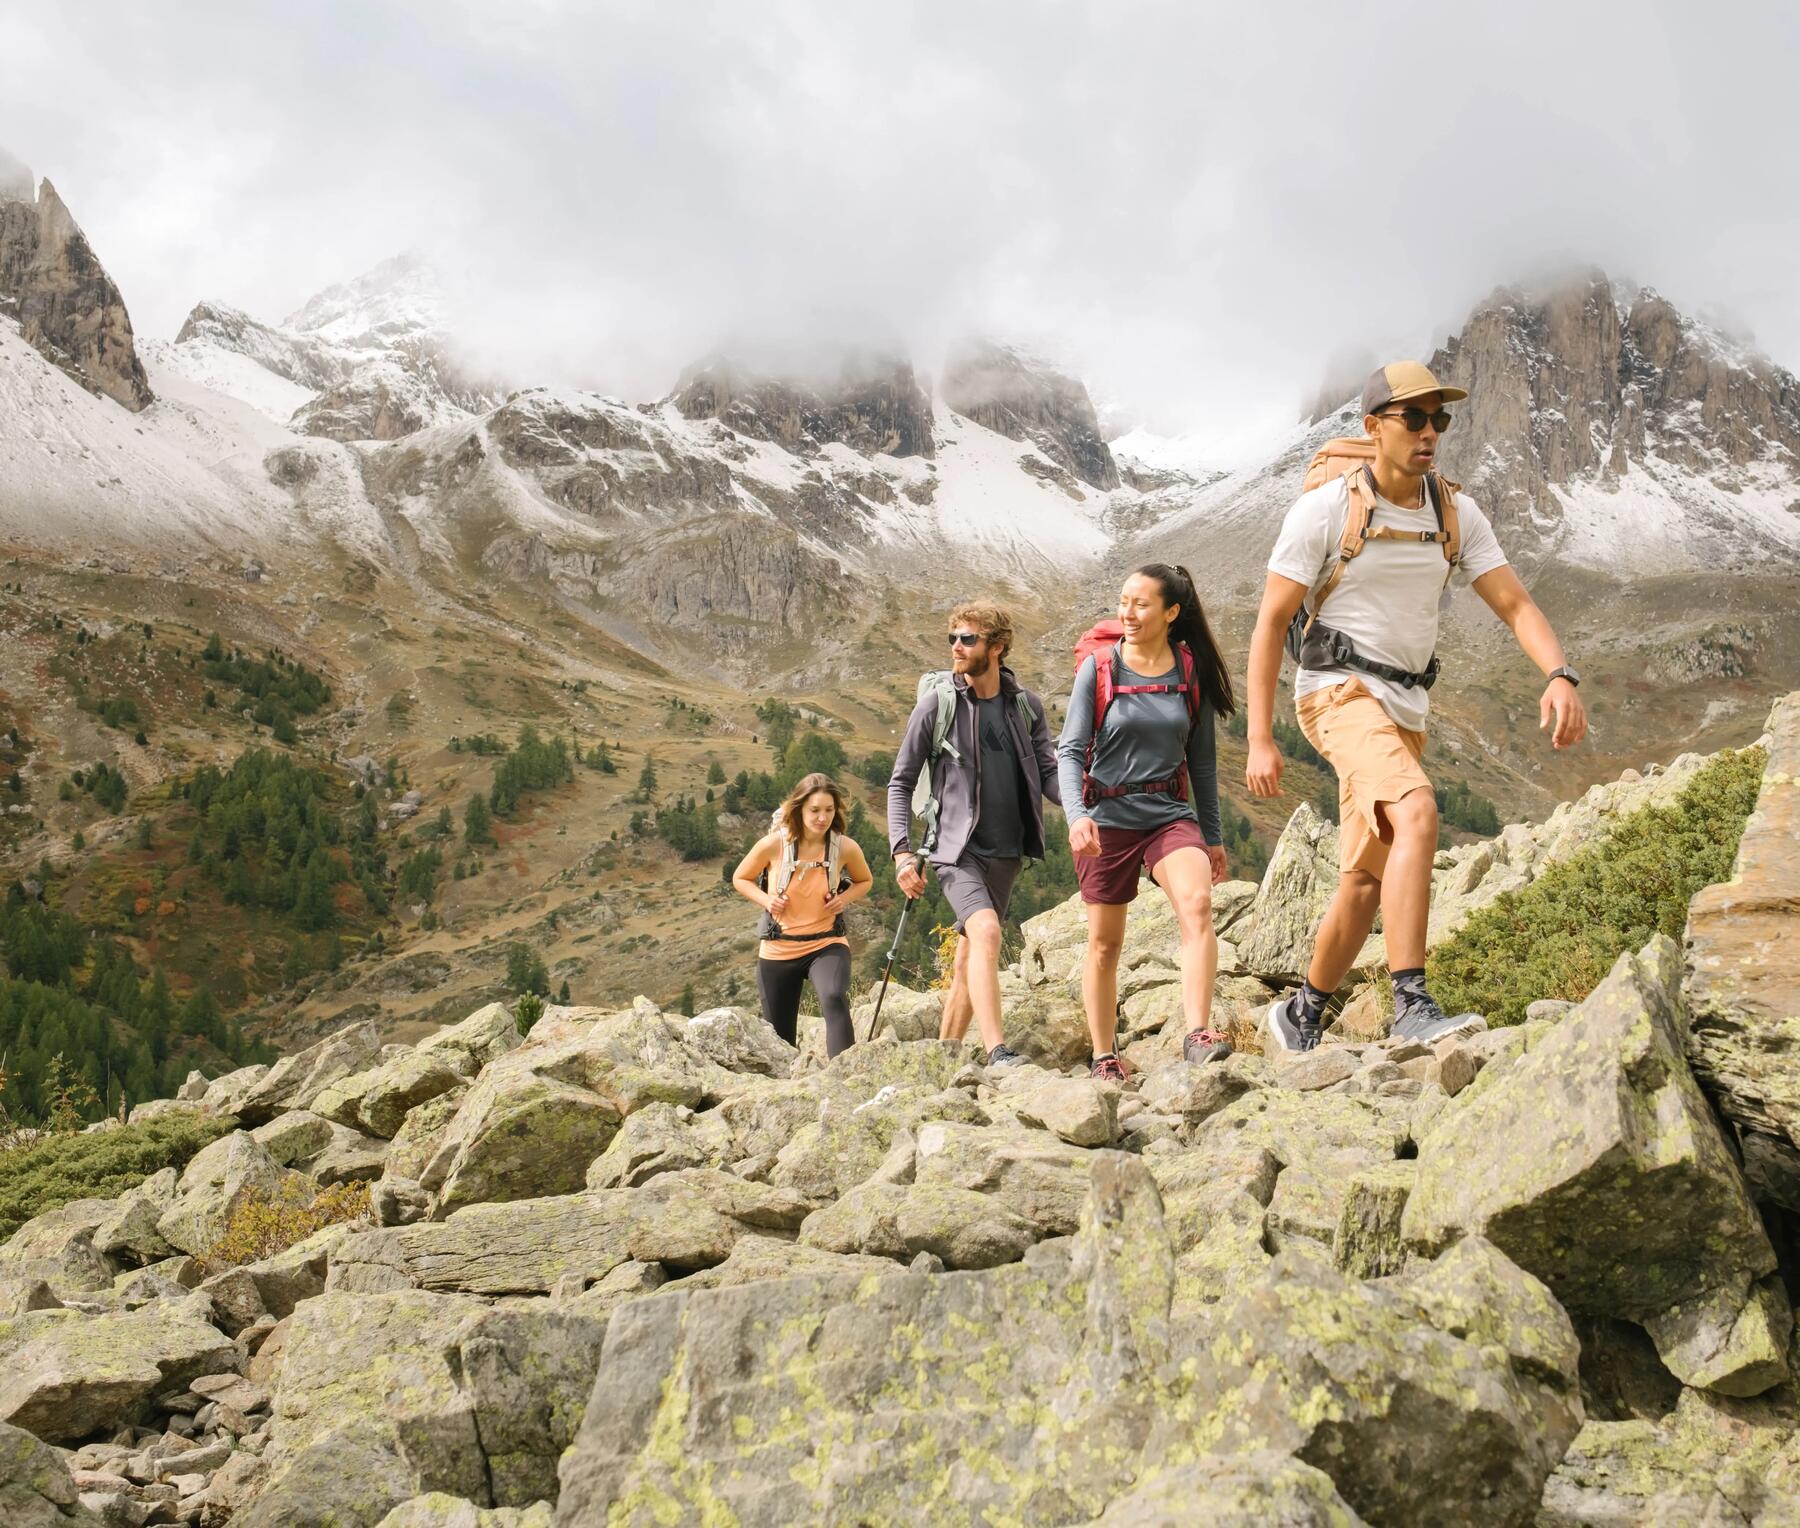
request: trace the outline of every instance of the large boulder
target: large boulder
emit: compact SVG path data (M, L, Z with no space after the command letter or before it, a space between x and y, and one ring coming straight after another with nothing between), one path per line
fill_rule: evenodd
M885 1257L907 1262L924 1252L950 1268L988 1268L1018 1260L1043 1234L1033 1223L979 1193L942 1183L897 1184L867 1181L810 1216L801 1228L802 1245L829 1252Z
M30 1283L43 1282L63 1299L110 1288L119 1269L117 1261L95 1243L97 1235L112 1222L117 1207L114 1201L80 1198L38 1215L21 1225L0 1247L0 1278Z
M1223 1522L1244 1521L1263 1479L1262 1497L1317 1514L1258 1521L1518 1523L1529 1519L1546 1476L1580 1422L1573 1332L1546 1290L1490 1247L1471 1240L1438 1270L1370 1286L1343 1277L1322 1254L1286 1257L1274 1276L1235 1289L1213 1319L1196 1324L1172 1309L1178 1271L1155 1186L1141 1162L1100 1152L1076 1237L1032 1249L1022 1262L976 1273L804 1276L755 1287L663 1291L615 1309L584 1423L561 1468L560 1526L718 1520L743 1526L830 1521L1091 1523L1119 1497L1117 1522L1157 1522L1176 1480L1217 1478ZM1317 1477L1283 1460L1298 1460L1327 1477L1347 1508L1340 1512ZM1172 1521L1195 1521L1200 1494L1176 1507Z
M555 1462L579 1425L597 1363L605 1321L568 1309L501 1310L464 1297L406 1291L362 1296L331 1292L304 1303L293 1317L275 1395L269 1483L240 1521L250 1528L329 1528L377 1524L391 1509L424 1492L443 1492L481 1507L522 1506L556 1496Z
M138 1266L174 1255L178 1251L157 1232L157 1223L174 1201L180 1173L173 1167L160 1170L114 1201L114 1212L95 1228L93 1238L94 1247L105 1255L127 1261Z
M341 1079L368 1068L380 1060L383 1045L373 1023L349 1025L304 1050L280 1059L253 1085L234 1100L228 1112L234 1113L244 1125L261 1125L282 1112L310 1108L327 1087Z
M1364 1521L1340 1496L1329 1475L1286 1454L1263 1452L1237 1456L1212 1456L1179 1468L1153 1472L1138 1482L1129 1493L1114 1500L1098 1520L1098 1528L1179 1528L1202 1522L1209 1528L1363 1528Z
M1309 802L1299 804L1279 838L1262 879L1255 905L1234 936L1239 962L1248 973L1282 982L1299 983L1310 959L1315 931L1338 882L1338 828L1317 813Z
M1713 1291L1735 1291L1741 1304L1748 1283L1774 1272L1775 1254L1747 1192L1744 1179L1685 1061L1686 1020L1680 993L1680 952L1672 940L1658 935L1641 952L1624 955L1586 1001L1528 1051L1502 1068L1491 1064L1434 1122L1419 1145L1418 1173L1403 1213L1402 1234L1413 1245L1431 1250L1468 1233L1485 1237L1548 1284L1569 1309L1647 1320ZM1674 1335L1679 1319L1660 1327ZM1714 1301L1709 1321L1721 1319Z
M682 1023L647 1006L617 1013L558 1007L540 1019L522 1045L488 1063L463 1098L419 1181L435 1198L431 1213L438 1219L472 1203L571 1193L581 1188L590 1163L605 1149L625 1117L658 1101L692 1107L714 1102L763 1080L728 1070L688 1044Z
M391 1140L413 1109L472 1080L489 1062L522 1043L516 1020L507 1006L496 1002L485 1006L456 1025L449 1026L371 1068L340 1079L323 1090L313 1105L316 1113L343 1125Z
M66 1309L37 1311L0 1324L0 1418L50 1441L78 1440L98 1430L138 1420L150 1398L201 1376L234 1368L239 1360L233 1343L211 1324L209 1298L196 1294L181 1300L159 1300L136 1310L90 1316Z
M1005 1125L981 1126L940 1122L923 1125L916 1134L915 1181L984 1195L1034 1227L1041 1236L1070 1234L1077 1228L1089 1188L1092 1157L1086 1150L1066 1144L1046 1132Z
M563 1287L586 1288L626 1262L660 1263L682 1272L723 1262L739 1237L759 1231L796 1232L812 1208L811 1202L785 1191L713 1170L697 1169L663 1173L639 1189L588 1192L465 1208L444 1220L351 1234L334 1249L327 1282L330 1289L374 1291L408 1288L487 1295L546 1294Z
M794 1047L783 1041L765 1021L733 1006L709 1009L686 1020L683 1026L687 1044L696 1052L730 1071L776 1077L788 1077L798 1056Z
M22 1429L0 1422L0 1522L11 1528L101 1528L101 1520L82 1504L69 1469L55 1449Z
M1687 1000L1693 1020L1687 1043L1695 1071L1724 1114L1740 1131L1746 1170L1757 1196L1800 1212L1800 1065L1800 962L1794 955L1800 927L1800 691L1777 702L1769 718L1765 772L1757 804L1744 830L1731 879L1701 890L1690 903L1686 934Z

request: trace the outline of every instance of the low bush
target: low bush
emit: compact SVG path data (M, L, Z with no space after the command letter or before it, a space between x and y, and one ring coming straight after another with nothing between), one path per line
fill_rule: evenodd
M233 1208L221 1237L200 1259L208 1275L277 1255L330 1225L356 1222L370 1217L369 1184L353 1180L315 1191L290 1177L274 1194L254 1189L241 1197Z
M1702 768L1669 806L1648 806L1617 822L1599 841L1545 871L1527 887L1508 893L1471 915L1455 935L1428 957L1431 991L1447 1012L1481 1012L1494 1026L1520 1023L1530 1002L1540 998L1583 999L1597 986L1621 953L1641 948L1655 932L1682 937L1689 902L1698 889L1729 878L1744 825L1759 792L1765 756L1760 748L1723 754Z
M0 1155L0 1244L33 1217L81 1198L116 1198L165 1167L182 1168L203 1147L235 1127L235 1120L184 1112L119 1127L83 1133L54 1134Z

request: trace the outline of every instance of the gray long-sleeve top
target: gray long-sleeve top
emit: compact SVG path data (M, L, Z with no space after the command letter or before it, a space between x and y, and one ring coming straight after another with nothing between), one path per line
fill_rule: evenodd
M933 793L940 806L937 844L929 857L934 864L953 864L967 848L980 810L980 748L976 733L975 703L966 678L953 680L959 695L950 739L957 751L955 758L947 752L932 766ZM1025 790L1021 799L1024 858L1037 860L1044 855L1043 801L1058 803L1059 768L1052 749L1043 702L1035 693L1023 690L1009 668L1001 668L1001 691ZM910 849L911 799L916 782L927 763L936 700L930 697L915 704L900 743L888 789L889 848L895 855ZM1017 697L1023 694L1032 716L1029 731L1018 714Z
M1136 830L1160 827L1187 815L1195 815L1207 844L1223 843L1218 794L1214 711L1204 700L1197 723L1190 732L1187 698L1179 692L1114 695L1094 750L1091 773L1103 785L1162 780L1175 774L1185 749L1193 804L1165 793L1142 793L1100 799L1090 808L1082 803L1083 759L1093 731L1096 657L1111 660L1110 650L1086 658L1077 673L1057 751L1062 800L1069 821L1090 816L1098 826ZM1179 665L1162 675L1142 676L1124 668L1120 659L1120 683L1178 684Z

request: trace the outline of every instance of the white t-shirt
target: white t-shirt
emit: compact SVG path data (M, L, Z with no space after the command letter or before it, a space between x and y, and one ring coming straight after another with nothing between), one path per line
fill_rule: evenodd
M1414 672L1424 671L1437 645L1439 613L1450 602L1443 548L1437 542L1371 540L1348 565L1319 616L1328 625L1348 635L1361 655ZM1315 589L1336 559L1348 511L1348 489L1342 476L1302 495L1285 517L1267 570ZM1423 732L1429 708L1428 692L1348 669L1316 670L1301 667L1295 683L1296 698L1358 677L1400 727ZM1467 494L1456 495L1462 556L1452 582L1463 587L1507 562L1485 515ZM1429 501L1411 510L1377 496L1371 525L1417 531L1436 527Z

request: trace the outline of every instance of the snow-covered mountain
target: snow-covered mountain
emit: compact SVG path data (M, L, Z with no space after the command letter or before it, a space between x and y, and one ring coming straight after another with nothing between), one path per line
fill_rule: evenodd
M190 313L162 363L199 382L231 391L303 433L342 441L390 440L478 413L499 403L504 389L478 378L457 355L431 269L416 256L403 255L384 262L354 280L320 292L279 325L267 324L225 304L201 301ZM284 413L277 412L295 396L267 388L227 357L240 357L303 390L304 395Z
M905 357L863 353L794 376L718 354L691 367L664 399L639 405L560 387L502 391L461 362L429 269L405 256L314 297L277 325L215 303L198 304L173 342L134 342L119 294L49 186L34 201L0 201L0 532L21 543L104 554L117 547L174 558L217 551L229 566L355 555L460 593L471 579L552 599L643 651L666 655L695 643L755 663L786 642L828 632L844 652L879 618L887 594L1004 587L1026 600L1100 591L1119 562L1159 555L1206 568L1212 586L1252 602L1276 527L1320 442L1361 428L1353 399L1244 462L1211 462L1202 436L1169 443L1135 433L1109 446L1085 386L1044 363L989 341L960 346L932 384ZM1794 568L1800 549L1800 383L1648 292L1621 293L1598 275L1541 296L1496 293L1431 363L1473 393L1445 444L1445 464L1489 509L1513 558L1526 571L1552 564L1625 575Z

